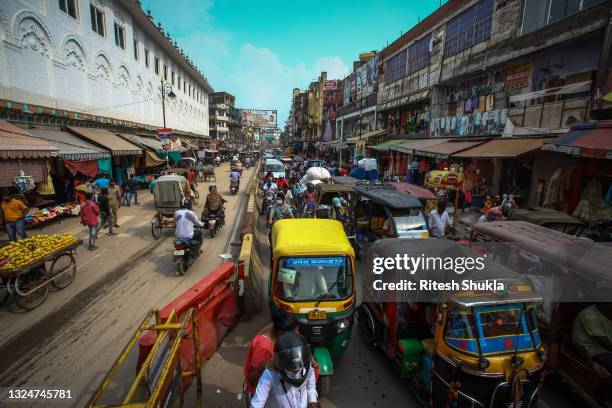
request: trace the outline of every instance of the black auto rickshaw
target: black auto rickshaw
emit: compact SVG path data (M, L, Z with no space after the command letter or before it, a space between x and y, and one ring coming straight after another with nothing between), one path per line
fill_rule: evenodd
M580 235L586 226L583 222L565 212L547 208L539 207L523 207L525 208L514 209L510 210L507 216L509 220L525 221L572 235Z
M410 194L396 190L393 186L385 183L360 181L352 187L358 195L357 212L361 220L366 219L368 230L380 238L388 237L409 238L429 238L429 233L421 202ZM357 226L365 226L362 221ZM365 211L365 217L362 216Z
M368 272L364 276L363 302L357 309L356 318L362 340L368 345L379 346L392 362L400 377L406 379L409 386L423 404L435 408L535 407L538 399L541 370L546 355L540 339L535 312L536 305L542 300L529 281L512 270L485 258L481 254L450 240L414 240L388 239L374 242L368 250ZM386 260L398 257L420 258L429 265L413 271L398 263L387 264ZM477 267L458 269L466 259L482 263L482 269ZM449 268L435 263L436 259L452 260L454 266Z
M360 254L361 250L356 238L356 217L355 213L357 198L357 194L351 186L340 184L334 184L320 183L315 185L315 190L317 194L315 204L315 218L330 219L334 219L335 212L332 202L335 197L340 199L347 212L346 216L338 220L342 222L345 232L355 251L356 258L360 260Z
M596 303L609 303L612 299L612 276L609 269L612 264L612 247L524 221L498 221L473 224L469 244L483 253L493 247L502 253L500 257L504 264L525 271L541 288L545 300L537 309L538 322L543 343L547 346L548 354L546 365L548 382L558 379L582 400L582 404L592 407L601 407L601 390L612 389L612 380L598 373L593 367L593 361L587 352L574 342L572 332L575 319L582 310ZM501 245L507 247L502 251L498 250Z

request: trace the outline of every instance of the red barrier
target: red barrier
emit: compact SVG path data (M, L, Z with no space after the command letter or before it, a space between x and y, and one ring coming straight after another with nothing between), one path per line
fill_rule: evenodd
M200 344L200 354L202 364L206 361L216 352L228 330L239 322L240 315L237 297L236 267L234 263L228 262L222 264L177 298L163 308L160 312L162 321L165 321L172 310L176 309L179 321L187 310L193 307L196 311ZM192 339L187 339L182 341L180 353L181 366L183 371L192 371L195 365ZM140 338L139 346L138 368L145 361L156 339L156 332L149 331ZM191 379L184 379L184 386L188 385ZM190 327L186 333L191 333Z

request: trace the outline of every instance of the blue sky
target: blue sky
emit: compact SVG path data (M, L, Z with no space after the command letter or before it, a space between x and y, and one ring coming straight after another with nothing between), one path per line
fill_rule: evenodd
M290 107L291 93L293 87L304 88L323 71L327 71L330 78L341 78L350 72L352 64L360 52L380 49L439 7L441 0L376 0L294 1L262 0L256 1L228 0L142 0L143 8L151 10L156 22L161 21L163 26L203 71L216 91L226 91L236 95L236 105L241 108L278 109L279 124L282 128Z

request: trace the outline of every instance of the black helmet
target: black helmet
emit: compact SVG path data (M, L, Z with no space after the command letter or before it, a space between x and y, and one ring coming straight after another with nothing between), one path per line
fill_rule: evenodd
M277 340L274 347L275 357L275 365L279 372L282 379L292 385L297 387L301 386L308 377L310 368L311 354L311 350L309 345L305 338L300 334L291 331L281 334Z
M307 183L307 190L309 191L313 191L314 187L314 184L312 183Z
M191 210L192 208L192 204L191 200L187 198L183 198L181 201L181 208L183 208Z

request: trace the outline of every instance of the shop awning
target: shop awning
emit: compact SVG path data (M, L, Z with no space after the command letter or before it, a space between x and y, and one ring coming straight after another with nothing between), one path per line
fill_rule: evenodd
M163 149L161 141L153 137L147 137L139 135L128 133L118 133L118 135L130 142L142 148L147 149L154 151L162 151Z
M188 149L191 149L198 150L198 146L197 146L193 144L188 140L184 138L181 138L180 141L183 146Z
M137 146L118 136L105 129L93 128L72 127L68 127L69 130L88 141L104 148L110 151L112 156L138 156L143 154L143 150Z
M28 132L0 119L0 158L5 159L45 158L58 155L58 149L45 141L34 137Z
M349 138L347 138L345 142L348 144L354 144L358 141L363 140L368 140L369 138L382 135L388 132L388 129L384 129L380 130L377 130L366 133L362 135Z
M14 187L13 177L20 177L22 171L26 176L30 176L35 183L47 181L48 171L47 160L39 158L3 158L0 162L0 187Z
M165 160L160 158L154 151L149 150L145 150L145 167L153 167L161 165L165 163Z
M446 142L441 143L416 149L414 154L427 157L440 158L445 159L454 154L476 146L485 142L490 139L480 139L482 140L459 141L450 140Z
M375 146L370 146L369 148L379 151L387 151L394 145L405 142L407 140L405 139L400 139L396 140L390 140L388 141Z
M391 146L390 150L396 151L404 153L414 154L414 150L438 144L443 143L449 140L448 138L423 138L421 139L409 139L401 143Z
M85 141L70 133L63 131L39 128L37 129L29 129L29 132L35 137L46 141L55 147L59 150L59 156L66 160L93 160L110 157L110 152Z
M584 124L573 126L568 133L556 139L548 141L543 145L542 149L552 151L560 152L577 156L612 159L612 121L603 121L601 122Z
M410 95L395 99L395 100L385 103L380 106L379 110L382 111L403 106L409 104L421 101L429 98L429 93L430 93L429 89L423 91L417 92Z
M453 157L476 158L510 158L541 149L544 143L551 140L550 136L549 138L496 138L472 148L452 155Z
M560 95L565 94L571 94L588 92L591 90L591 86L592 80L569 84L563 86L551 88L510 96L509 101L510 103L530 100L548 96Z

